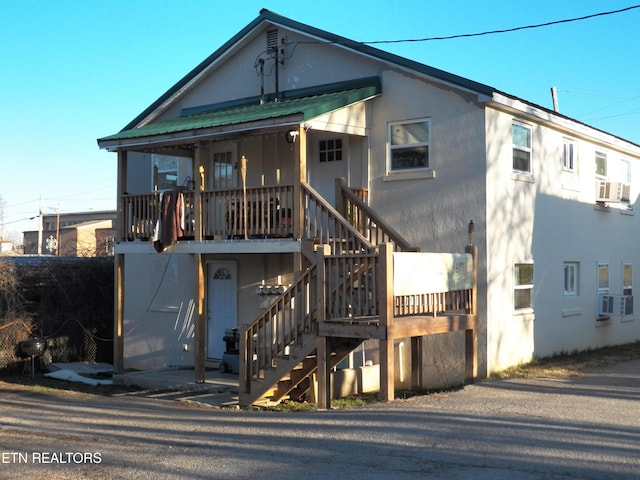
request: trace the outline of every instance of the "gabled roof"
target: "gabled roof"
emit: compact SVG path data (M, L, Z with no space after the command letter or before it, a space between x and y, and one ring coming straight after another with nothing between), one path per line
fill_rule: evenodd
M616 138L634 147L638 145L567 116L498 90L492 87L370 46L290 19L263 8L256 18L193 69L127 125L119 133L98 140L100 147L105 148L117 145L110 142L148 135L156 135L164 129L168 132L170 128L186 131L191 123L196 128L204 128L223 124L225 117L232 121L249 121L282 116L293 113L297 114L304 113L305 109L294 112L296 105L305 104L308 112L312 111L311 105L320 99L309 99L275 105L270 114L269 107L255 105L244 112L232 112L229 104L227 113L217 112L209 112L208 117L196 118L196 114L203 113L201 108L207 111L207 107L195 107L183 112L180 118L166 121L144 124L158 111L186 88L209 68L265 22L274 25L297 31L321 42L330 43L399 68L405 69L443 83L483 96L495 105L504 105L520 102L528 106L532 106L544 116L570 123L575 126L582 126L611 138ZM334 101L325 96L328 105ZM193 118L187 119L192 114Z
M231 48L238 43L261 24L265 22L298 31L321 41L338 45L376 59L408 69L456 86L461 88L490 96L496 90L491 87L387 52L378 49L287 18L263 8L258 17L250 23L198 65L120 131L123 132L137 127L150 115L187 86L212 64L221 57Z

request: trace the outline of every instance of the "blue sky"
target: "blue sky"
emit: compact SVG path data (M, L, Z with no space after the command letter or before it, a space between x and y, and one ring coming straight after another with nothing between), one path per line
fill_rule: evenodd
M0 192L3 202L1 235L19 241L23 230L37 229L37 219L27 220L38 214L41 196L45 213L116 209L116 156L98 149L96 139L117 132L195 66L256 17L262 7L309 25L362 42L426 38L498 30L573 18L640 5L639 0L539 0L524 2L509 0L406 0L402 2L327 0L321 2L178 0L0 0L0 153L1 157ZM488 85L551 109L550 87L558 87L560 112L640 145L640 61L640 7L627 12L541 28L461 39L381 44L373 46Z

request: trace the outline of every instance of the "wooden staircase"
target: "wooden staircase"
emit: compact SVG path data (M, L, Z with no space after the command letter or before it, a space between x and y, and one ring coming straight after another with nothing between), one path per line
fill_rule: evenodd
M392 242L397 249L415 250L408 246L397 233L384 224L365 203L342 186L342 195L350 213L358 212L358 229L307 184L303 184L304 225L302 239L302 251L309 265L297 281L285 292L255 321L243 329L241 336L240 406L275 404L285 399L302 400L311 396L313 374L317 372L318 323L340 320L356 321L364 318L368 324L377 321L378 301L376 283L377 242ZM364 337L354 338L330 338L327 361L332 369L364 341ZM372 232L375 225L375 236L365 237L362 232Z

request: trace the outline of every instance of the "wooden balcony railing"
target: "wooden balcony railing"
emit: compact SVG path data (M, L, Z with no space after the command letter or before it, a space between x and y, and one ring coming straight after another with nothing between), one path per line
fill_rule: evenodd
M197 238L195 212L195 202L201 201L202 209L201 237L205 239L280 238L293 236L292 216L293 212L293 186L280 186L249 188L245 191L238 189L196 192L192 191L182 191L182 207L180 211L185 240ZM161 212L161 193L122 196L120 214L120 240L148 240L153 237Z

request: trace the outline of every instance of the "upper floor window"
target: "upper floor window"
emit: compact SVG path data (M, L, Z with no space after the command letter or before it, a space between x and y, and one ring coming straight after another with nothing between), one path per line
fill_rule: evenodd
M563 152L562 157L563 165L563 169L567 171L576 172L576 144L574 140L564 139L563 144Z
M607 171L608 173L607 164L607 154L605 153L596 151L595 156L595 170L596 176L601 177L607 177Z
M425 169L430 168L429 158L430 136L430 119L424 119L416 121L395 122L389 124L389 172L401 172L419 169Z
M532 167L531 160L532 156L531 139L531 129L529 126L516 122L512 122L513 164L513 170L526 173L532 173Z
M338 138L337 139L323 140L319 140L319 162L326 162L341 161L343 158L343 154L342 139Z

